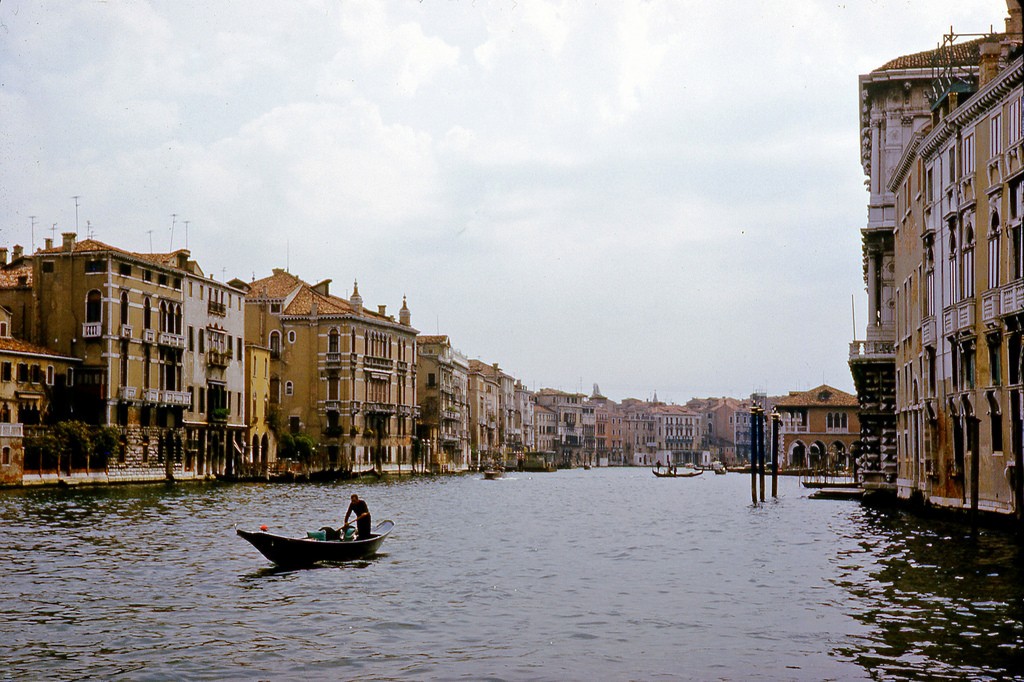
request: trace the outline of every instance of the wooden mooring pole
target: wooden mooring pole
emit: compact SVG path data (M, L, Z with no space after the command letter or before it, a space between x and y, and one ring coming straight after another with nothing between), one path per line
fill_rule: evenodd
M778 412L773 410L771 417L771 430L772 478L772 498L777 497L778 463L779 449L779 444L778 440L780 428L780 416Z
M766 487L765 483L766 467L765 421L765 414L763 409L759 409L758 421L759 421L758 435L759 445L759 453L758 464L760 484L760 502L766 502Z
M758 408L752 405L750 415L750 431L751 435L750 450L751 492L752 500L752 504L756 505L758 501L757 492L757 458L758 448L757 444L758 440L757 435L757 416Z

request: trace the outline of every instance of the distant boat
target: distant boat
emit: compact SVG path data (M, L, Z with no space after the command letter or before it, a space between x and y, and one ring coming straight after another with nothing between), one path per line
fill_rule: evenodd
M683 471L668 472L670 471L662 472L652 468L652 473L657 477L661 478L666 477L674 478L678 477L682 478L695 477L703 474L703 470Z
M493 480L503 477L503 471L499 470L486 470L483 472L484 480Z
M864 495L865 491L859 487L855 488L843 487L827 487L816 489L809 497L815 499L848 500L860 500Z
M384 520L374 529L369 538L360 540L325 540L310 538L290 538L269 533L264 531L254 532L236 529L236 533L250 543L264 556L273 563L283 567L303 567L322 562L342 562L363 559L375 554L395 525L393 521Z

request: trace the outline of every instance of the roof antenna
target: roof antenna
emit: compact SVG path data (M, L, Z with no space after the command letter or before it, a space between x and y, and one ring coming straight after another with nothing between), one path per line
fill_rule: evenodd
M36 216L32 215L34 216L29 216L31 221L31 236L32 252L35 253L34 231Z
M79 227L79 200L81 197L81 195L76 195L72 197L75 201L76 221L76 236L78 235Z
M190 221L186 220L182 222L184 222L185 228L185 248L187 251L189 247L188 244L189 227Z
M149 236L149 243L150 251L151 255L153 253L152 236L153 230L151 229L146 232Z
M176 221L177 213L171 213L172 220L172 224L170 230L170 237L169 252L173 252L173 243L174 229Z

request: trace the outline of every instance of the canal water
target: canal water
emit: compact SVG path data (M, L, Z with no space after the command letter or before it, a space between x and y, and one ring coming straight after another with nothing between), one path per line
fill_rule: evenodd
M973 538L963 528L862 507L856 502L811 500L795 479L781 478L779 499L753 508L746 475L659 480L643 469L596 469L513 475L492 482L475 475L376 483L195 485L0 491L3 546L0 555L0 679L265 680L291 679L628 680L1024 679L1024 547L1008 535L986 531ZM376 521L392 518L398 526L375 559L352 564L293 571L278 571L232 530L265 524L285 535L338 523L352 491L366 498Z

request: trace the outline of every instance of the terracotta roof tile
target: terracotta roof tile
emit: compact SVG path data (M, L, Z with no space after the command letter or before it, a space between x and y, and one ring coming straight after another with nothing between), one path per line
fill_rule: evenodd
M802 392L795 392L775 400L775 406L792 407L808 407L823 406L846 407L856 407L860 404L855 396L830 386L824 384L816 388Z
M23 260L16 265L8 266L0 270L0 288L31 287L33 280L32 266L30 261ZM25 282L18 282L21 277L25 278Z
M980 45L993 38L986 37L958 43L895 58L878 68L874 72L891 70L908 69L938 68L946 65L953 66L978 66L980 59Z
M0 352L12 352L33 354L75 361L76 358L65 356L49 349L19 339L8 337L0 337Z

